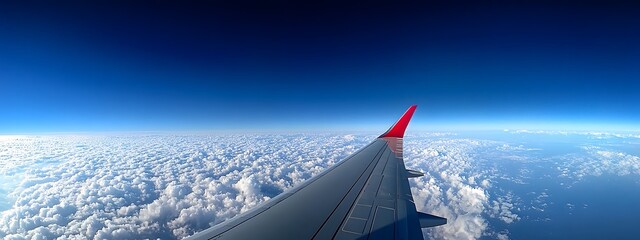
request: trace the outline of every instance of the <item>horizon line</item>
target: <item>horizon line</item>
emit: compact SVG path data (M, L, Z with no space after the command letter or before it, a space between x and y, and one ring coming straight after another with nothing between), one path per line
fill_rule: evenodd
M222 133L226 134L239 133L313 133L325 132L330 133L344 132L365 133L380 134L387 130L388 126L386 128L372 127L374 128L366 127L351 128L335 127L301 128L297 127L289 128L275 128L271 127L263 128L239 128L217 129L165 129L143 130L90 130L68 131L30 131L0 132L0 136L19 136L23 135L27 136L46 135L90 135L147 134L217 134ZM505 125L493 124L489 125L477 124L465 124L433 125L426 127L422 125L414 126L410 124L407 131L408 135L412 132L477 132L482 131L493 132L497 131L502 132L560 132L577 133L596 132L619 133L640 133L640 128L627 125L605 125L575 124L576 128L569 128L565 125L561 124L553 125L544 124L527 126Z

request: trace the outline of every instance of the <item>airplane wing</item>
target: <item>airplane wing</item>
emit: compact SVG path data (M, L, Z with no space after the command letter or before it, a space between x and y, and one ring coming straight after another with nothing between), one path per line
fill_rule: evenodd
M410 107L398 121L390 129L368 145L320 174L260 205L251 210L194 235L187 239L423 239L421 228L431 227L446 224L446 219L416 211L409 185L408 178L423 176L421 172L405 169L402 153L402 142L405 130L416 108L416 105Z

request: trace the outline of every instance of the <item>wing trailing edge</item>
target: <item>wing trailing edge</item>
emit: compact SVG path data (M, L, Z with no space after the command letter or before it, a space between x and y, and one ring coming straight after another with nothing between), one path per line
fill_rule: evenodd
M393 126L383 134L378 137L380 138L384 138L387 143L394 152L402 154L402 139L397 138L403 138L406 129L418 105L411 105L407 110ZM442 217L429 214L421 212L415 211L421 229L422 228L428 228L442 225L447 224L447 219ZM423 177L424 173L414 170L406 169L406 178L412 178Z

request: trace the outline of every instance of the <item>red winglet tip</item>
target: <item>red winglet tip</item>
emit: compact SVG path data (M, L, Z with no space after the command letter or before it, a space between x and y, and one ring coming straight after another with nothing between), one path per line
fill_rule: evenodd
M388 137L392 137L403 138L404 134L405 131L417 107L417 105L413 105L408 108L408 109L394 125L386 132L380 136L379 137L379 138Z

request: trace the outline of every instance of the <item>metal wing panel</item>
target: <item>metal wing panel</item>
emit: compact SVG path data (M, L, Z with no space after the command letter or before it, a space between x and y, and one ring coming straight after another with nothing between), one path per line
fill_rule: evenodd
M411 194L406 171L402 157L402 152L397 150L402 148L402 141L397 138L383 138L377 140L385 143L386 148L382 159L378 161L376 167L369 177L366 185L358 195L358 199L353 205L347 217L343 222L341 227L334 237L338 239L423 239L416 211Z

